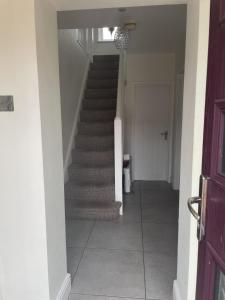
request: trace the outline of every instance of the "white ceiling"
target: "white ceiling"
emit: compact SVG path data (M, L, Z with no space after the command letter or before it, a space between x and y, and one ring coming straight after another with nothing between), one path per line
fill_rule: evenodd
M106 8L125 7L135 7L139 6L156 5L180 4L184 4L187 3L187 0L134 0L83 0L51 0L54 4L56 7L56 9L61 11L66 10L88 9Z
M130 34L129 52L167 51L170 52L184 51L186 30L186 5L167 5L163 6L158 6L136 7L127 8L125 13L119 12L117 8L104 9L68 11L58 12L58 24L60 29L83 28L97 28L109 26L117 26L121 24L125 21L131 19L137 21L137 29Z

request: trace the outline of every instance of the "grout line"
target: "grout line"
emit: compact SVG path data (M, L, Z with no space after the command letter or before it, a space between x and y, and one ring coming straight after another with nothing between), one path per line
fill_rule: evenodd
M141 218L141 225L142 241L142 246L143 252L142 250L143 256L143 261L144 277L144 286L145 292L144 290L145 296L145 300L147 299L146 284L146 280L145 259L144 243L144 239L143 224L142 207L142 196L141 183L139 183L138 191L139 191L140 202Z
M74 273L73 277L71 279L71 284L72 284L77 274L78 270L79 267L82 259L84 255L85 250L87 249L87 245L89 241L94 228L96 223L96 221L94 221L92 227L90 231L86 242L84 246L83 248L82 246L82 251L77 267L75 272ZM75 248L77 247L72 247Z
M111 251L126 252L132 252L141 253L144 251L142 250L135 250L125 249L119 248L121 249L117 248L111 248L95 247L86 247L86 249L91 250L102 250Z
M127 299L142 300L144 300L144 298L138 298L126 296L119 296L100 294L96 294L80 293L72 293L70 294L75 295L87 296L102 297L112 298ZM147 299L150 300L160 300L158 299Z

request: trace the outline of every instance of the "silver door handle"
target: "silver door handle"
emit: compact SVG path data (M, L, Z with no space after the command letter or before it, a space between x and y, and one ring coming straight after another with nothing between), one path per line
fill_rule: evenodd
M206 219L206 213L207 197L208 183L210 179L211 178L207 177L201 175L200 178L199 192L199 196L197 197L192 197L188 199L188 207L190 211L193 216L197 221L197 236L200 242L201 241L203 240L205 235ZM193 208L193 204L198 204L198 211L197 211Z
M193 204L197 204L200 205L202 200L201 199L200 197L192 197L188 199L188 206L189 210L196 220L198 221L200 220L200 216L195 210L193 207Z

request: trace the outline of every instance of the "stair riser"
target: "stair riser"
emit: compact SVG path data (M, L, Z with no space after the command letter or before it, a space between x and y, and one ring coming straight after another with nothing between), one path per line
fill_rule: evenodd
M85 98L90 99L92 98L94 102L94 99L100 99L104 98L105 99L107 98L112 99L116 99L117 97L117 90L115 89L87 89L85 92Z
M120 215L120 210L119 208L115 208L110 210L103 210L101 211L97 210L93 211L89 209L78 209L71 207L73 208L67 208L66 210L66 214L67 218L74 219L85 220L89 220L108 221L112 221L118 219Z
M102 62L104 63L92 63L90 66L90 70L114 70L118 71L119 64L117 63L108 63Z
M116 100L114 99L95 99L93 102L93 99L89 99L87 100L83 100L83 109L86 110L115 110L116 108Z
M90 111L86 111L86 110L81 112L80 117L81 122L112 122L114 120L115 116L115 111L102 111L104 112L96 111L98 112Z
M113 151L103 152L86 152L78 151L74 150L72 156L73 162L79 164L92 167L95 166L101 166L114 165L114 153Z
M113 137L108 138L104 137L92 137L86 136L86 137L78 135L76 139L76 147L77 149L81 149L89 151L101 151L110 150L114 149L114 141Z
M81 168L77 169L71 168L69 171L69 178L72 180L76 181L77 183L88 184L96 185L105 184L113 184L114 182L114 169L110 168L94 169Z
M113 70L107 71L109 70L91 70L90 69L88 78L91 79L116 79L117 81L118 77L118 70Z
M119 55L96 55L93 57L93 61L94 63L103 62L117 62L118 64L119 60Z
M68 199L79 202L98 202L102 203L115 201L115 192L114 188L100 189L99 190L93 189L90 185L89 189L81 189L71 185L71 186L66 188L65 191L65 197Z
M108 89L108 88L110 89L117 88L117 85L118 83L116 79L114 80L95 80L91 79L87 81L87 88L94 89L100 89L98 88L104 89Z
M105 123L103 127L102 125L104 124L97 124L83 123L79 123L78 128L78 134L83 135L94 136L111 135L114 133L114 126L113 122L109 123Z

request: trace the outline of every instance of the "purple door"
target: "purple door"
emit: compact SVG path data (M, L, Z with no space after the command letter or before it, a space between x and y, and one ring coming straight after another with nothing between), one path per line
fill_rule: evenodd
M208 75L207 82L207 89L205 119L203 161L203 165L202 174L208 179L203 181L203 185L200 204L201 216L199 223L199 258L197 288L196 300L225 300L225 0L211 0L210 38L209 45Z

